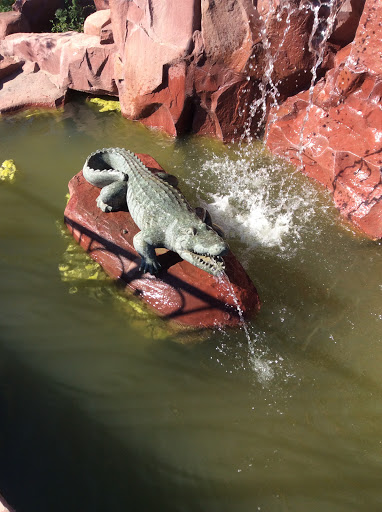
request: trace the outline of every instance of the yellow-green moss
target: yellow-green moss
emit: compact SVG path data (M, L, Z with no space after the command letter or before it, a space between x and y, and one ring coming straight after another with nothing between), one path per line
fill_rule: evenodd
M108 100L96 97L89 99L89 102L94 104L100 107L99 112L115 111L119 112L121 111L120 102L117 100Z
M2 164L0 168L0 180L2 181L6 181L10 182L14 181L17 170L13 160L9 159L11 160L5 160Z

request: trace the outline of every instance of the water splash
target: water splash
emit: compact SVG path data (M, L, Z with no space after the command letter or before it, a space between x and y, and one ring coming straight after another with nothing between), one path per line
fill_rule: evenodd
M251 150L230 153L223 156L215 156L205 161L200 171L191 170L190 176L193 188L197 188L198 183L211 183L213 191L203 190L198 199L203 206L209 210L215 222L221 226L230 240L238 240L244 245L243 250L251 253L255 249L275 249L285 257L292 256L301 242L302 234L311 228L311 222L315 217L317 192L311 187L306 187L302 193L298 177L291 176L284 164L265 156L264 152L252 146Z

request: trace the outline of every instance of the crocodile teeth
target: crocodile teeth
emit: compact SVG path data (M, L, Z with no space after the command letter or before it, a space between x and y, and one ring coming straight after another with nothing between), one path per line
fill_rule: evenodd
M190 256L187 260L192 263L196 266L209 273L215 275L217 275L223 272L225 268L224 261L221 256L213 256L209 253L203 254L198 253L189 251L187 251Z

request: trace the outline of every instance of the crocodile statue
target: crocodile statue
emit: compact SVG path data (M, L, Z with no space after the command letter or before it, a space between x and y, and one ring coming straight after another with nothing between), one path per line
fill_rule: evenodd
M119 148L100 149L87 157L82 173L89 183L102 189L97 199L97 206L104 212L116 211L127 207L133 220L140 230L133 238L134 247L141 257L140 271L156 274L161 267L156 257L155 248L163 247L175 252L184 260L213 275L218 275L224 272L224 263L222 256L229 250L217 227L213 226L207 211L201 214L202 209L193 209L179 190L175 184L171 184L171 176L165 173L153 174L133 152Z

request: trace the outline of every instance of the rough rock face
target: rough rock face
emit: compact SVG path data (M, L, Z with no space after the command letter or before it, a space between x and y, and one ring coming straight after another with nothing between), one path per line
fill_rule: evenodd
M110 9L105 9L97 11L86 18L84 25L84 33L88 35L92 35L101 37L101 33L102 29L106 27L107 25L111 24Z
M105 271L112 277L139 296L160 315L179 324L196 327L213 327L219 325L236 325L242 322L236 305L239 304L245 316L253 315L259 308L259 299L255 288L240 264L231 253L224 257L230 284L225 284L207 273L180 259L178 255L164 249L158 257L163 268L158 276L147 274L142 275L138 270L140 259L133 246L132 239L139 230L132 220L129 212L102 213L95 204L100 190L90 185L83 177L81 172L70 181L69 188L71 197L65 212L65 222L73 236L95 261L101 264ZM138 155L145 164L154 172L163 170L156 161L147 155Z
M272 112L268 126L268 146L273 152L286 157L301 168L303 172L323 183L333 193L335 204L346 217L372 238L382 238L382 61L380 52L376 51L382 38L382 6L378 0L367 0L354 42L337 54L335 69L329 72L323 80L319 81L310 94L308 90L288 99L279 110Z
M0 114L12 112L25 108L33 107L56 108L63 105L65 98L66 88L58 86L55 82L55 77L49 73L39 70L38 66L31 62L26 62L23 67L21 73L18 69L14 74L12 79L8 76L3 83L0 75Z
M164 3L160 0L129 2L122 0L110 0L110 6L114 38L118 51L118 57L116 69L120 99L123 114L132 119L145 120L146 124L158 126L173 135L177 133L176 126L184 110L186 91L185 71L186 67L184 60L192 51L194 30L199 18L198 13L198 2L194 0L181 3L177 0L170 0Z
M353 41L365 4L365 0L343 0L338 10L338 12L334 26L334 29L329 41L334 43L343 47Z
M95 4L97 10L108 9L109 7L109 0L94 0L94 4Z
M13 57L5 57L0 56L0 80L1 80L6 77L15 73L21 69L24 63L24 61L17 59Z
M239 132L245 118L249 117L249 108L258 93L258 89L249 84L247 77L256 75L253 84L260 76L261 62L257 68L254 66L250 69L250 61L256 58L263 62L261 53L255 54L254 48L261 48L261 31L262 25L257 12L251 2L239 0L232 2L215 2L202 0L201 29L197 34L192 66L190 72L193 77L196 100L196 110L193 121L193 132L204 134L212 134L224 139L231 139Z
M95 94L102 94L117 95L117 89L114 78L114 60L113 45L101 45L99 37L73 32L59 34L16 34L6 37L0 44L0 54L7 55L12 55L24 60L36 63L40 69L54 75L54 81L60 88L64 87Z
M298 0L271 1L267 0L168 0L164 2L160 0L100 0L95 2L98 11L85 21L85 34L99 37L98 44L108 46L115 40L115 47L106 49L110 55L106 65L99 52L91 48L81 65L61 66L61 75L68 71L72 74L68 79L74 89L113 94L119 93L123 115L153 127L159 128L174 136L191 131L202 134L214 135L226 140L246 134L260 134L271 103L279 102L310 84L309 71L316 57L313 50L321 25L311 34L314 23L314 3ZM335 42L346 39L354 26L358 13L353 0L338 0L340 19L336 31ZM41 67L51 72L56 67L61 45L56 42L51 55L41 46L46 67L41 66L33 36L30 41L24 40L25 47L30 45L34 48L30 60L35 58ZM17 0L16 7L28 16L33 27L37 26L33 16L43 16L45 0ZM87 67L89 55L99 63L88 65L84 76L97 74L108 75L108 85L94 87L95 79L89 79L91 86L86 87L86 81L74 76ZM330 46L325 51L323 70L332 64ZM84 58L84 51L68 46L75 60L78 52ZM49 7L54 11L64 0L54 0ZM107 23L110 11L111 24Z
M9 11L10 12L0 12L0 40L9 35L19 32L30 32L30 27L28 21L22 13Z
M244 120L249 119L249 131L259 132L266 117L263 112L266 83L271 79L278 87L278 92L285 96L309 84L310 78L304 71L312 66L313 58L308 46L313 14L311 10L301 7L299 0L291 0L289 12L280 6L262 19L250 0L222 0L218 2L210 0L173 0L169 2L136 0L128 2L121 0L110 0L112 27L117 48L116 73L123 114L151 126L159 127L173 136L188 131L214 135L224 139L238 138L243 131ZM271 42L266 37L267 32Z

